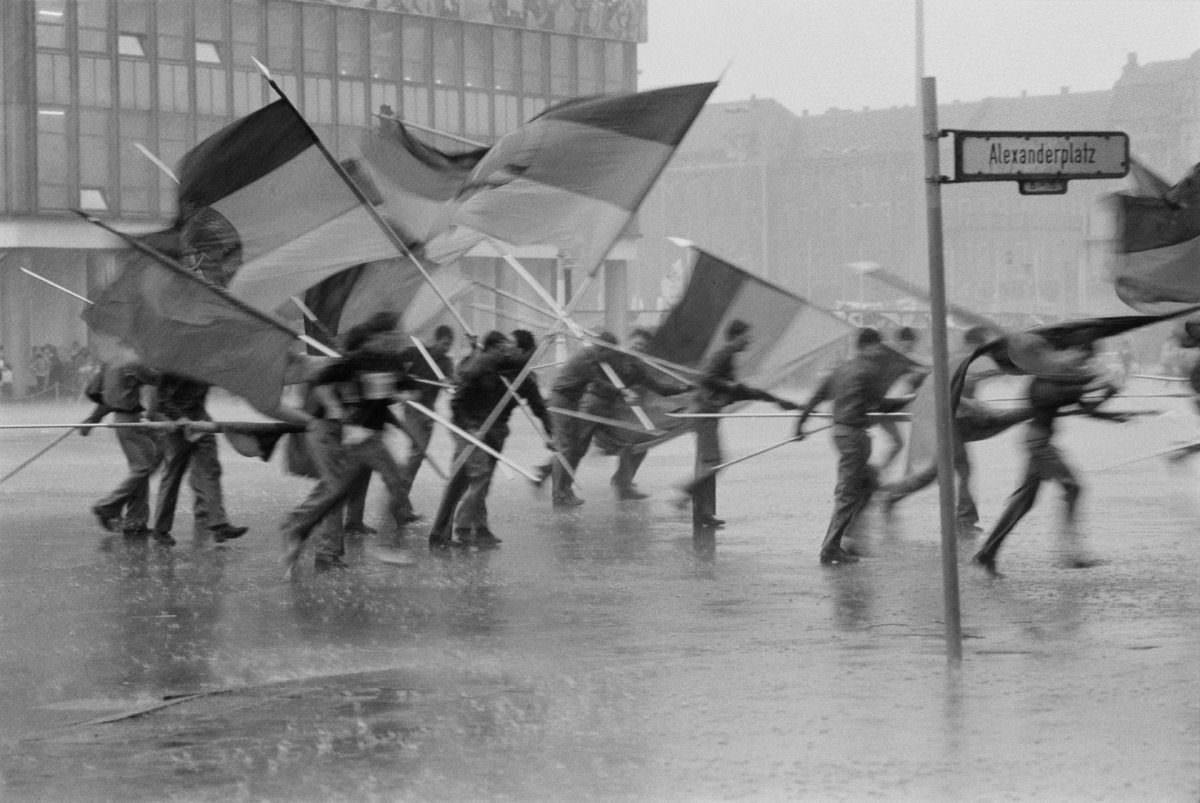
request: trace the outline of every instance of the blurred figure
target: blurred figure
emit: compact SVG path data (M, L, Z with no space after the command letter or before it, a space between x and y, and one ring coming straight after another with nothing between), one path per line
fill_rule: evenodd
M1010 498L982 548L972 559L993 576L997 576L996 559L1006 537L1034 505L1042 482L1055 481L1063 488L1065 534L1073 541L1079 537L1075 530L1077 505L1082 489L1076 475L1053 441L1056 420L1066 408L1076 408L1092 418L1122 423L1130 418L1125 414L1100 411L1098 407L1117 392L1117 386L1099 381L1099 373L1089 363L1095 354L1092 344L1047 353L1047 362L1053 361L1052 369L1045 374L1036 374L1029 387L1028 395L1033 415L1028 427L1025 443L1028 454L1024 479ZM1084 568L1095 563L1077 554L1066 558L1069 567Z
M555 412L553 426L556 451L561 459L556 458L551 464L552 502L557 507L575 507L583 504L583 500L575 495L571 473L581 460L595 426L576 417ZM584 394L593 382L607 380L599 364L604 360L609 360L614 352L598 344L591 344L580 350L566 362L551 386L549 406L570 411L579 411ZM603 331L598 336L598 340L615 345L618 341L611 332ZM563 466L564 460L571 470Z
M901 453L905 444L904 438L900 432L899 423L893 420L882 420L878 425L889 443L888 449L878 467L879 475L884 474ZM929 372L922 367L914 367L896 379L888 390L887 395L892 398L913 397ZM894 334L892 348L901 355L910 358L915 351L918 341L918 334L912 327L902 326Z
M92 511L102 528L110 532L122 531L126 537L146 538L151 532L148 526L150 515L150 478L163 459L157 439L151 430L137 427L117 427L114 432L128 464L129 472L116 488L93 506ZM97 423L110 413L118 424L141 423L145 409L143 393L153 387L159 379L158 374L137 362L132 352L127 352L105 367L101 375L101 399L87 420ZM87 435L89 430L81 427L80 434Z

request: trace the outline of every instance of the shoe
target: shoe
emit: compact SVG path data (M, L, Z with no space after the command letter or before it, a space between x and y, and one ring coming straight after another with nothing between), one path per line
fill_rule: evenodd
M616 491L618 500L643 500L649 498L649 494L640 491L633 487L618 487Z
M235 526L228 523L224 523L210 528L214 543L222 543L229 540L239 538L248 532L248 527L242 526Z
M471 546L481 548L490 548L495 547L502 543L502 539L498 538L489 530L484 530L465 534L459 536L459 543L464 546Z
M164 546L172 546L176 544L176 540L171 536L169 532L156 531L152 531L151 536L155 543Z
M410 511L396 518L401 527L403 526L421 521L424 517L420 514Z
M120 527L121 521L120 516L113 514L98 506L93 506L92 511L103 530L110 532L117 532L122 528Z
M576 507L584 504L584 501L573 494L568 495L556 496L553 500L554 507Z
M546 481L552 475L552 466L549 464L544 464L536 467L537 478L531 481L531 483L534 487L539 489L543 487Z
M859 562L859 558L847 551L839 547L831 549L823 550L820 554L820 564L828 566L833 566L853 564Z
M346 525L344 528L344 534L348 536L367 536L377 534L377 529L361 523Z
M329 556L327 557L318 557L314 563L314 570L319 573L346 570L350 568L339 556Z
M716 528L721 528L726 525L726 521L712 516L703 516L694 520L694 525L699 527Z
M443 550L450 548L453 543L450 538L437 533L431 532L428 539L430 549Z
M128 539L143 539L147 538L151 535L152 531L148 528L144 526L125 526L122 530L123 536Z
M972 558L972 562L986 570L988 574L994 577L1001 576L996 567L995 555L979 552Z

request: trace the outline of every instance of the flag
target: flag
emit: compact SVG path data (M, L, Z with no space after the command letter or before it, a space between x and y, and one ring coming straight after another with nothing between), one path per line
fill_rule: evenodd
M1167 312L1200 303L1200 164L1193 168L1187 177L1172 187L1166 188L1165 182L1139 163L1134 173L1138 185L1136 193L1117 193L1111 197L1116 217L1115 257L1112 276L1116 293L1124 303L1141 312L1153 314Z
M552 106L516 130L502 137L479 161L466 184L444 210L444 220L435 236L426 244L425 254L438 263L451 260L488 236L515 245L554 244L581 269L590 274L604 258L641 203L717 84L705 83L635 93L578 98Z
M725 344L724 331L730 320L741 319L751 324L752 345L738 356L738 380L745 384L766 390L785 384L817 385L820 373L846 356L855 328L835 315L778 286L768 282L701 249L692 247L693 262L690 277L678 302L669 311L646 348L649 355L674 364L699 370L713 353ZM661 398L649 394L643 405L655 426L666 434L654 436L623 430L613 430L607 434L619 441L638 443L638 448L648 448L690 429L689 419L672 418L669 414L683 411L690 406L690 394ZM637 422L630 411L624 417ZM598 442L612 452L603 439Z
M396 247L356 194L325 157L310 129L290 104L282 99L232 123L198 144L180 163L178 195L181 223L203 216L220 220L222 230L227 252L240 249L241 264L228 286L230 293L264 311L277 310L291 298L326 277L351 266L396 256ZM348 164L348 172L369 198L376 193L355 163Z
M134 349L141 361L151 368L219 386L243 398L260 411L269 415L278 409L289 352L295 341L295 335L242 308L217 288L133 250L128 256L124 270L83 313L83 319L95 331L118 338ZM146 243L172 257L177 251L177 234L172 230L143 238Z
M378 129L372 129L365 133L360 144L361 155L383 200L381 209L408 243L422 243L428 239L445 203L453 199L471 176L472 171L487 152L484 147L453 153L439 150L414 137L401 122L384 120Z

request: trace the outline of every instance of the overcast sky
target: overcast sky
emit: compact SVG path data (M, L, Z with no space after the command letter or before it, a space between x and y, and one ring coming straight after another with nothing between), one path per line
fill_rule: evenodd
M639 47L639 89L715 79L726 71L713 101L743 100L753 95L776 99L794 112L821 113L834 106L851 109L914 105L916 89L915 0L648 0L648 42ZM1111 88L1131 51L1143 63L1186 58L1200 48L1200 0L924 0L926 75L936 76L939 101L976 100L989 96L1057 93L1063 85L1077 92Z

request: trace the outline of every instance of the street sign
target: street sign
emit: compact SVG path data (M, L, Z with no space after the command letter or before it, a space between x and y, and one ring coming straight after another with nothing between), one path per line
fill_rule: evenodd
M955 155L955 182L988 181L1045 181L1059 182L1072 179L1122 178L1129 171L1129 139L1124 132L1024 132L1002 131L993 132L953 130ZM1060 191L1038 187L1031 192L1038 194Z

